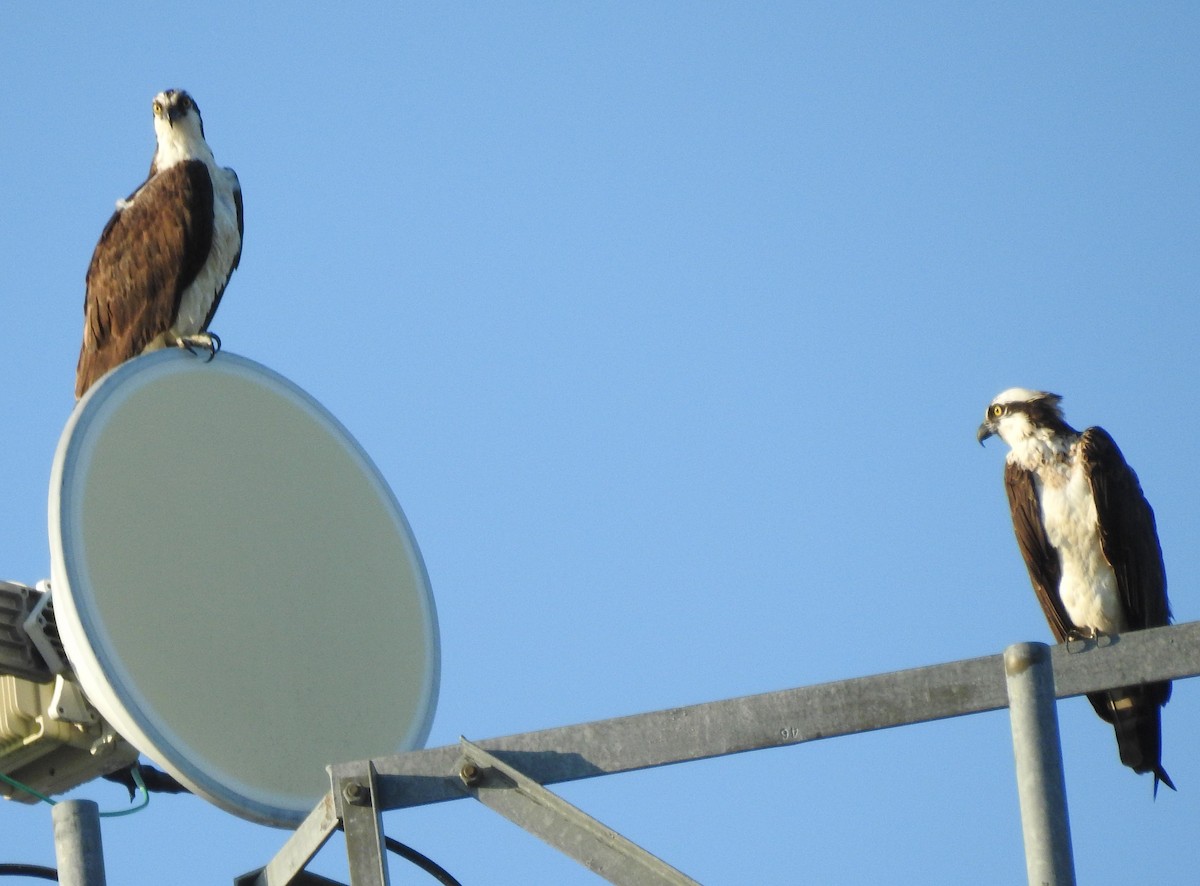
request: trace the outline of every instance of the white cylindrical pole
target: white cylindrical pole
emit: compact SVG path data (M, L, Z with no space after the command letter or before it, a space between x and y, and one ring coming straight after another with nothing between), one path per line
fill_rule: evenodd
M98 806L93 800L72 800L57 803L52 810L59 886L106 886Z
M1041 643L1021 643L1008 647L1004 654L1017 780L1026 857L1028 882L1033 886L1074 886L1075 878L1056 707L1054 679L1049 647Z

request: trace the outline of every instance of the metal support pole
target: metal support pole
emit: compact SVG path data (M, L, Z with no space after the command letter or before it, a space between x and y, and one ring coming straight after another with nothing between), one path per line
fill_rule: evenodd
M1054 678L1049 646L1041 643L1019 643L1006 648L1004 658L1028 879L1030 886L1074 886L1075 880L1066 795L1056 708Z
M98 806L96 802L88 800L72 800L57 803L52 810L52 816L58 872L58 880L61 886L106 886Z

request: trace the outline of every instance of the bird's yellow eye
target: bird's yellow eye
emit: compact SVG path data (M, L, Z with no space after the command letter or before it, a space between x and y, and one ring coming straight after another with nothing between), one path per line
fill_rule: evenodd
M153 102L153 112L155 116L161 116L163 109L162 103L157 100Z
M991 407L990 411L993 418L998 418L1003 415L1004 411L1004 406L996 404Z

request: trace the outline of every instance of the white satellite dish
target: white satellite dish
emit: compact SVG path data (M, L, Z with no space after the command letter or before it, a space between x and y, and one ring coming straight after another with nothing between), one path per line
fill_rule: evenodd
M103 378L78 404L61 436L52 471L49 511L54 606L64 647L87 697L122 736L196 793L239 816L275 826L296 826L329 788L326 765L422 747L429 733L438 691L440 651L434 604L423 562L404 514L380 473L350 434L314 399L272 370L225 351L210 362L171 348L131 360Z

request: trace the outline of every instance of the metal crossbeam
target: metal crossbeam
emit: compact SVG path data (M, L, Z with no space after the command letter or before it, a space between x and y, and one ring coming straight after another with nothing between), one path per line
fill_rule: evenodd
M851 734L1005 708L1009 704L1001 654L979 658L528 733L477 742L480 746L543 785ZM1056 697L1063 698L1115 687L1200 675L1200 621L1052 647ZM398 809L463 798L455 782L459 747L451 745L375 759L382 809ZM333 778L362 778L368 760L331 766Z
M1005 708L1010 702L1004 655L991 656L492 739L471 745L488 765L514 784L528 785L528 796L546 798L542 785L774 747ZM1064 698L1108 689L1200 675L1200 621L1050 647L1054 698ZM368 806L356 812L351 804L339 802L339 808L366 823L383 811L465 798L461 769L472 759L461 747L455 745L330 766L335 802L348 785L370 785ZM1040 686L1013 688L1013 707L1029 707L1023 714L1042 720L1054 710L1045 662L1038 662ZM1034 796L1053 790L1053 761L1042 760L1034 765L1047 767ZM296 880L238 880L240 886L279 886ZM373 853L379 832L367 829L358 844ZM354 886L387 882L385 869L381 879L353 879ZM1065 830L1055 840L1066 839L1069 854L1069 832ZM1014 724L1014 743L1018 732L1030 727ZM305 845L314 843L315 826Z
M477 742L482 747L543 785L753 750L790 745L821 738L999 708L1008 704L999 654L943 665L586 723ZM387 810L463 798L454 780L460 749L453 745L372 760L380 776L380 804ZM334 778L360 777L368 760L331 766Z

